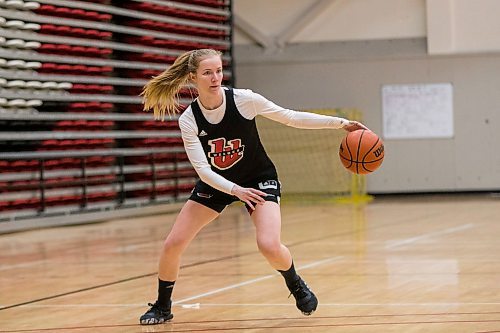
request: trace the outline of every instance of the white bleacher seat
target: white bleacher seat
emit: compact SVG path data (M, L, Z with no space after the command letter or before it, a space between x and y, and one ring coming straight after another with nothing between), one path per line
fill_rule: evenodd
M36 49L40 47L41 45L41 43L37 41L27 41L29 42L25 42L24 48L29 49Z
M0 26L4 26L7 20L3 17L0 17Z
M41 6L40 3L33 1L27 1L29 2L25 2L23 6L23 9L28 10L32 10L37 9Z
M26 107L27 105L27 104L26 100L22 99L15 99L11 100L8 100L7 102L7 106L12 107Z
M4 23L4 27L14 29L21 29L24 25L25 24L23 21L17 20L10 20Z
M6 66L7 67L9 68L24 69L25 67L26 62L22 60L16 59L12 60L7 61Z
M57 82L49 81L47 81L42 83L42 89L57 89L58 87L58 86Z
M73 86L73 84L69 82L61 82L57 84L57 88L60 89L62 89L67 90L72 88Z
M0 58L0 67L5 67L7 63L7 60L2 58Z
M23 9L24 7L24 2L20 0L6 0L4 6L11 9Z
M28 22L30 23L25 23L23 27L20 29L26 30L30 30L35 31L40 30L41 26L40 24L36 23Z
M38 81L27 81L26 84L26 88L29 89L41 89L42 87L42 82Z
M22 80L10 80L12 81L7 81L6 87L9 88L25 88L26 84L26 82Z
M5 42L5 46L15 48L24 48L25 44L25 41L20 39L10 39Z
M1 36L0 37L0 46L4 46L6 41L5 37Z
M0 106L3 107L3 106L7 106L7 101L8 103L7 99L0 97Z
M8 81L4 78L1 78L0 76L0 87L4 87L6 86Z
M37 107L42 105L43 103L43 101L42 100L34 99L35 100L30 100L26 101L26 106L29 107Z
M37 69L41 67L43 63L35 61L29 61L31 62L26 62L25 64L25 68L30 69Z

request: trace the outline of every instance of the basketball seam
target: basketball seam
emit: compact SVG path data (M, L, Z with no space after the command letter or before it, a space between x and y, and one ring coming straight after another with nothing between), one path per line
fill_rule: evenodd
M373 170L367 169L364 164L364 163L368 163L370 162L365 162L365 159L370 153L373 149L380 141L380 140L378 137L377 140L373 145L367 152L363 157L362 161L361 161L363 169L367 170L365 171L373 172Z
M347 140L346 138L345 145L349 154L349 158L348 161L352 163L346 168L350 168L353 162L353 158L350 148L348 144Z
M380 139L377 139L377 140L373 145L367 152L363 157L362 160L363 163L365 159L370 153L373 149L380 141Z
M360 150L362 139L365 132L365 130L362 130L357 146L356 161L356 173L359 173L359 167L360 159L359 161ZM361 162L362 164L362 161Z

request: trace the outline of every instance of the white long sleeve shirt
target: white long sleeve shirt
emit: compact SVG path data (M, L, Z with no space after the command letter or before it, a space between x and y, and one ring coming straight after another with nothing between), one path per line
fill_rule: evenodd
M250 120L260 115L288 126L305 129L323 129L327 128L336 129L342 128L349 121L342 118L297 111L292 110L281 107L268 100L259 94L247 89L234 89L234 98L236 106L243 117ZM179 126L187 155L191 163L202 181L211 186L223 192L230 194L235 184L218 174L212 170L204 151L198 136L198 128L190 105L179 118ZM223 119L226 108L225 94L223 94L223 102L221 106L216 109L208 110L197 100L196 100L204 116L209 123L214 124L218 123Z

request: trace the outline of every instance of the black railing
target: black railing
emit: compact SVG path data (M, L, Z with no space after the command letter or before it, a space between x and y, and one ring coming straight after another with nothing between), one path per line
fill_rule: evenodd
M27 154L13 153L0 153L0 159L3 170L0 170L0 221L4 218L8 219L20 215L33 215L42 216L53 211L56 206L60 212L65 207L71 207L72 213L94 209L96 205L103 205L110 209L118 209L132 205L146 205L169 201L175 202L187 195L194 185L197 177L182 148L174 149L136 150L126 149L116 149L98 152L94 151L62 152L40 152ZM106 157L103 163L99 163L97 156ZM27 165L24 169L18 165Z

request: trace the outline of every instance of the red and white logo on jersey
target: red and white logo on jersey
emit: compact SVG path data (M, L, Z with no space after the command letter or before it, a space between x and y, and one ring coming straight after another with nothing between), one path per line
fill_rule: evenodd
M218 139L209 140L208 143L212 149L208 154L212 165L221 170L224 170L230 168L243 158L244 150L245 146L241 144L241 139L233 139L226 142L226 138L216 138Z

